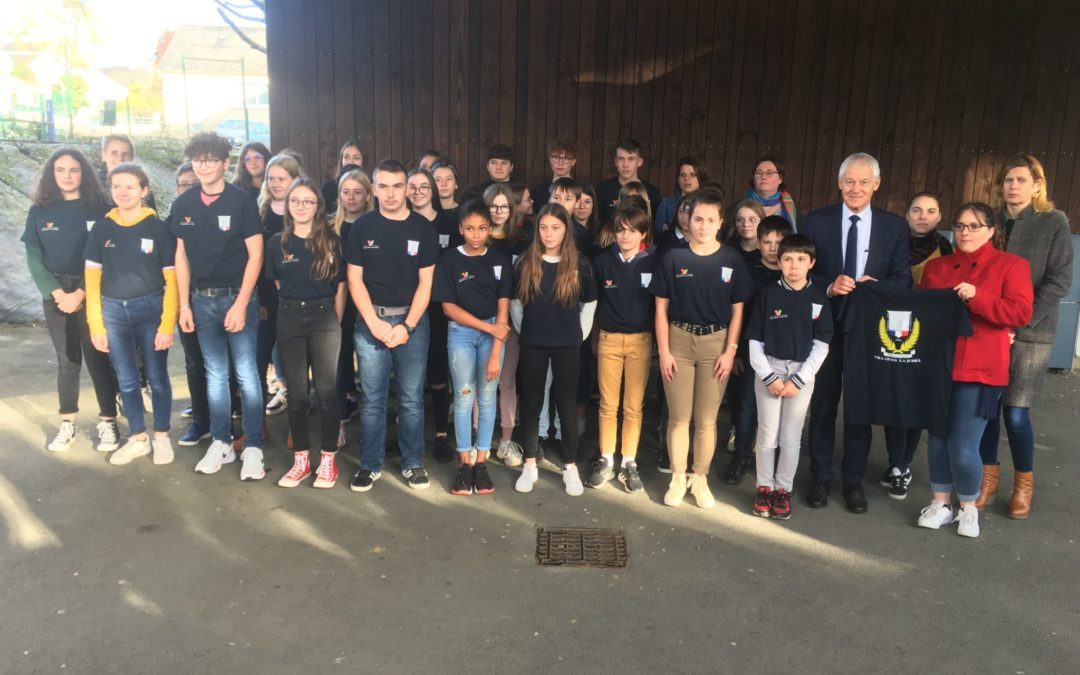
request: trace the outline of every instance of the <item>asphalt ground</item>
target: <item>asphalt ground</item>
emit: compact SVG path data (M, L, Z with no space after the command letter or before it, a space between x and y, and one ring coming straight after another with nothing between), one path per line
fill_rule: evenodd
M981 516L982 535L976 541L957 536L954 526L932 531L915 527L918 511L929 502L924 443L916 456L911 494L905 501L892 500L876 481L886 464L882 436L877 429L866 486L870 513L855 516L844 509L837 484L828 508L812 511L800 501L807 475L801 466L792 520L781 522L752 517L753 477L731 488L717 478L730 456L719 452L710 483L719 503L708 512L689 502L676 510L661 503L668 479L654 470L656 435L646 433L640 459L646 492L630 496L614 484L573 499L565 494L555 466L549 464L533 494L514 493L516 470L493 464L494 495L452 496L453 465L428 464L434 484L424 492L407 488L391 455L383 478L366 495L349 492L347 479L355 469L359 428L350 422L340 481L332 490L278 488L275 481L290 466L285 415L272 418L266 480L241 484L237 463L210 477L192 472L206 445L177 449L177 462L160 468L146 459L118 468L91 448L93 392L85 375L79 440L64 455L44 451L56 425L55 357L42 327L0 327L0 358L5 376L0 395L0 545L0 673L288 673L535 672L1080 673L1080 531L1070 509L1077 495L1078 377L1052 374L1033 416L1037 435L1034 513L1026 522L1007 519L1001 498ZM535 561L536 526L623 528L628 542L628 569L541 568ZM181 349L171 353L176 412L187 403ZM595 421L591 418L582 449L595 448ZM1012 478L1003 438L1003 478Z

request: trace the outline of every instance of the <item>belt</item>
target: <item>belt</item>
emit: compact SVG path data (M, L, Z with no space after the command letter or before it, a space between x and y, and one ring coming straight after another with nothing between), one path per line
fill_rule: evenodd
M672 320L670 324L686 332L699 336L714 334L727 329L727 324L696 324L682 321Z
M229 287L224 287L220 288L197 288L192 292L197 295L208 297L215 297L237 295L239 294L240 290L239 288Z
M279 303L279 308L288 309L305 309L312 308L317 309L332 308L334 305L334 297L322 297L324 298L308 299L303 300L295 299L280 298Z
M378 317L393 317L407 315L409 311L410 307L393 307L373 306L376 312Z

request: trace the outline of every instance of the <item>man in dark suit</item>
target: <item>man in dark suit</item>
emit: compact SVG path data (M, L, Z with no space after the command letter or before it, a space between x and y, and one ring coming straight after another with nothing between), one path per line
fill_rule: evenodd
M817 508L826 506L831 489L837 411L842 391L844 336L840 328L846 296L856 291L860 283L879 283L910 287L912 280L908 259L908 228L903 218L870 205L871 198L880 185L880 168L876 158L864 153L855 153L845 159L840 168L838 182L843 202L810 212L800 230L816 244L815 281L826 285L837 327L826 359L817 375L811 402L809 437L812 483L807 499L809 506ZM862 486L871 442L871 426L844 422L843 431L843 457L841 465L844 498L848 509L855 513L866 513L867 503Z

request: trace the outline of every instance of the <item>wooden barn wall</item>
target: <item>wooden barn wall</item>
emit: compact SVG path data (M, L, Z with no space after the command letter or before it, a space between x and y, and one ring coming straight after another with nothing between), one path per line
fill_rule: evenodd
M411 164L423 148L438 148L459 164L465 185L484 178L483 152L498 141L515 147L515 179L533 185L547 172L546 142L557 137L575 138L579 148L576 175L593 182L612 173L613 144L622 137L634 137L646 146L645 175L670 195L679 156L697 154L731 199L742 196L756 157L771 153L785 160L788 186L802 209L817 208L836 199L836 170L843 156L858 150L874 153L883 165L883 184L874 202L900 213L910 195L926 188L942 194L946 207L971 199L987 199L994 172L1014 151L1032 152L1046 164L1054 200L1080 225L1080 39L1080 2L1053 0L1028 7L1000 0L510 0L266 0L272 138L275 150L287 146L302 152L313 174L331 174L343 139L359 137L369 160L395 156Z

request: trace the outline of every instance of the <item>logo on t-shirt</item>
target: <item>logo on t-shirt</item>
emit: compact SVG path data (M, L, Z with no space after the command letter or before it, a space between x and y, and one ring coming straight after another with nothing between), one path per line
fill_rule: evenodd
M290 263L297 262L296 256L291 253L283 253L282 263L285 264Z
M500 265L496 265L492 267L494 274L496 280L501 280L502 266Z
M724 283L730 283L733 272L733 268L727 267L722 267L721 274L722 279Z
M690 272L688 268L679 268L675 278L683 278L694 277L693 273Z
M115 245L111 239L106 239L103 244L103 248L115 248Z
M769 317L770 320L788 318L789 315L785 314L782 309L774 309Z
M884 356L896 359L910 359L915 356L915 348L920 336L920 322L917 318L913 318L911 311L898 311L888 310L886 316L882 317L879 322L878 332L881 345L881 352Z
M407 240L407 251L408 255L413 256L419 255L418 254L420 242L413 240Z
M231 228L231 216L227 215L218 215L218 226L220 231L225 232L229 232Z
M141 251L145 254L152 254L154 247L154 240L152 239L142 238L140 245Z
M449 246L450 235L443 234L438 235L440 247L445 249Z
M189 226L194 225L193 219L189 216L184 216L180 222L180 226Z
M604 279L604 289L615 289L619 287L615 284L614 280L608 279Z
M363 247L365 250L370 249L379 249L379 247L375 240L366 240Z
M812 320L818 320L820 316L821 311L824 305L817 303L811 303L812 313Z
M647 288L651 282L652 277L652 273L640 273L641 285L642 288Z
M91 231L95 223L96 222L92 220L88 220L86 222L86 226L87 232Z
M58 231L59 228L57 228L54 222L45 222L41 231L45 232L54 231Z
M460 279L457 281L460 283L476 278L475 275L471 275L468 271L464 271L460 273Z

